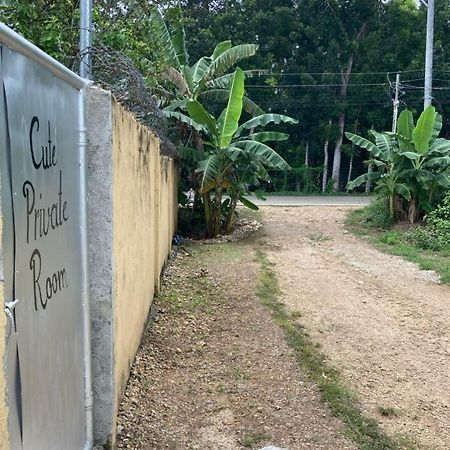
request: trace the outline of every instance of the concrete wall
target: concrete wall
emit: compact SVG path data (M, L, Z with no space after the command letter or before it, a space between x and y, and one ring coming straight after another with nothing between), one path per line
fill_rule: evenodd
M91 278L90 282L93 349L94 418L94 435L96 443L111 446L115 445L116 414L129 374L130 368L139 345L154 294L158 288L161 271L169 255L173 235L175 231L177 210L176 195L177 168L173 160L160 155L158 139L146 128L142 126L112 98L110 94L97 88L91 88L88 97L87 107L89 148L88 191Z

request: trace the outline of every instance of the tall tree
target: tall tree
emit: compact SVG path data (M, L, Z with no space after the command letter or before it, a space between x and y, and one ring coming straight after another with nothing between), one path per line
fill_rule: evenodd
M334 190L338 190L340 181L341 157L347 110L347 100L351 75L358 62L361 46L367 36L374 32L379 23L378 19L383 9L383 3L378 0L355 0L351 2L343 0L308 0L301 3L302 16L310 19L305 19L306 25L306 35L316 47L322 59L322 66L324 71L339 72L339 83L337 119L339 131L334 150L332 176Z

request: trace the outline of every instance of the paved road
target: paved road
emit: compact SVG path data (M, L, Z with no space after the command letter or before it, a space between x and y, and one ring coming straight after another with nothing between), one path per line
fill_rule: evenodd
M254 197L249 198L251 201L258 205L267 206L344 206L366 206L370 201L372 197L360 196L267 196L265 201L261 201Z

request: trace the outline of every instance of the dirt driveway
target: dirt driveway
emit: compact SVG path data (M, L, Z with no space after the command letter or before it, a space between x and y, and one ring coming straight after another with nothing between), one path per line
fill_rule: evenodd
M364 411L379 420L388 434L405 434L417 440L420 448L449 449L450 442L450 287L439 283L436 274L419 270L416 266L397 257L384 254L344 230L343 222L349 207L312 207L291 208L283 207L263 207L263 214L266 224L265 246L278 275L284 301L291 310L301 313L299 320L309 331L313 339L321 344L329 363L338 369L346 383L357 392Z

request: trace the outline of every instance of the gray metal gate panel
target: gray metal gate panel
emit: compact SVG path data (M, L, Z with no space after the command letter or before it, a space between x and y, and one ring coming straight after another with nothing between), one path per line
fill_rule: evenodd
M38 63L4 46L2 52L2 67L11 155L11 177L15 249L15 278L8 278L7 264L11 264L11 253L6 252L5 267L6 292L10 293L15 282L15 297L20 300L16 308L18 364L20 371L22 430L23 448L37 450L82 449L86 441L86 429L84 393L84 348L82 294L81 211L79 164L79 91L54 75ZM3 211L7 211L8 205L3 204ZM9 389L13 380L7 380Z
M3 239L1 255L1 275L2 281L9 280L4 285L4 296L6 300L14 299L14 243L13 206L12 202L10 169L11 161L6 109L5 94L3 83L3 74L2 59L0 54L0 165L3 169L0 173L2 195L0 199L2 203ZM5 365L7 370L6 377L8 381L8 402L10 441L11 449L21 448L21 415L20 411L21 397L20 379L17 354L17 336L11 328L11 324L7 324L8 334ZM4 50L0 46L0 51Z

